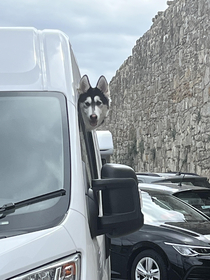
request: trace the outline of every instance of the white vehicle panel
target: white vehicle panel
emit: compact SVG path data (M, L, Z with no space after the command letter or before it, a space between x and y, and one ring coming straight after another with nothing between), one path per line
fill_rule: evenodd
M0 239L0 275L0 279L6 279L17 275L45 264L63 257L68 256L76 252L76 248L74 243L72 239L67 232L63 226L59 226L54 228L43 230L26 234L22 234L12 237Z
M69 50L70 47L68 37L62 32L54 30L47 30L39 31L33 28L20 28L0 28L1 48L0 57L0 90L23 91L23 90L38 91L58 91L62 92L70 98L72 102L76 103L75 94L73 87L73 81L71 65L71 56Z

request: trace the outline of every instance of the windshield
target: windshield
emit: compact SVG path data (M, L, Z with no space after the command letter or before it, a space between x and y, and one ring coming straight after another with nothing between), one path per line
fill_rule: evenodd
M200 214L195 210L181 201L171 195L163 194L152 192L142 191L143 208L142 211L144 215L144 220L145 224L157 223L174 222L194 222L209 221L205 217Z
M0 198L0 206L9 203L14 203L51 192L65 188L69 185L67 172L65 172L69 163L67 120L65 98L61 93L9 93L7 92L0 95L0 187L1 191ZM24 207L19 209L12 214L0 219L0 232L6 230L19 230L22 228L30 230L37 227L46 227L53 224L57 220L61 219L65 212L67 207L66 196L48 200ZM31 217L34 221L30 222ZM46 215L44 220L43 215Z

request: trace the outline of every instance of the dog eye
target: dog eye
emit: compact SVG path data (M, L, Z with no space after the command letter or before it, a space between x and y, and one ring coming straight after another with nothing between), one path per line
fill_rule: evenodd
M97 106L100 106L102 103L103 102L98 100L96 103Z
M85 102L85 104L88 108L90 105L90 103L89 102Z

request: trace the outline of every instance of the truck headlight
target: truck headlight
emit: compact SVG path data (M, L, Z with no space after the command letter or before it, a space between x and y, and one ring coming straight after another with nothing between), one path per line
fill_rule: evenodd
M80 254L76 254L71 256L52 263L48 265L39 268L23 274L14 278L9 279L11 280L79 280L80 278L80 265L81 259Z

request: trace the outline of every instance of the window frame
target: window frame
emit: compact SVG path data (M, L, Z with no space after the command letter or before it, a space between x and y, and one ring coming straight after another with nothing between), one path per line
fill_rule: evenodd
M79 126L80 131L83 135L84 143L86 151L82 148L82 142L81 145L81 153L83 153L85 152L87 157L88 165L87 167L87 165L86 161L85 163L86 169L89 166L91 178L90 178L89 182L91 186L91 183L92 179L98 179L97 164L95 151L95 147L94 145L92 131L88 131L86 130L84 122L82 116L79 106L78 107ZM84 162L83 154L82 155L82 161ZM80 134L80 141L82 141L81 136Z

